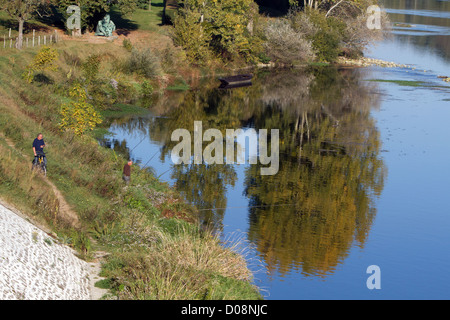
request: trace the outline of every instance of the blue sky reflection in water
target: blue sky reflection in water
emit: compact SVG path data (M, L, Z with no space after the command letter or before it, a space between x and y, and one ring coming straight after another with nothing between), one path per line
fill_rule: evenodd
M408 27L397 28L395 35L369 52L370 57L414 65L409 69L375 67L367 69L291 73L259 74L253 87L225 93L210 86L201 93L177 93L177 101L184 101L180 107L114 122L111 127L118 150L127 147L133 157L143 165L149 160L157 175L177 187L201 209L216 209L201 211L205 218L215 224L225 238L240 239L251 268L255 273L255 283L260 286L268 299L450 299L450 293L450 229L450 208L448 201L450 178L448 145L450 109L450 86L436 76L450 75L448 17L441 17L449 12L436 11L437 2L429 1L429 9L422 7L419 16L414 18L414 8L402 8L409 11L407 15L393 4L393 23L416 23L422 27L431 21L436 25L430 28L436 35L416 35ZM205 127L232 128L264 128L279 127L281 138L280 171L276 177L264 179L254 173L259 169L249 165L235 165L223 168L189 167L176 169L170 161L170 133L172 128L192 129L192 120L203 120ZM367 268L377 264L381 270L381 290L371 290L366 288ZM393 2L384 1L387 8Z

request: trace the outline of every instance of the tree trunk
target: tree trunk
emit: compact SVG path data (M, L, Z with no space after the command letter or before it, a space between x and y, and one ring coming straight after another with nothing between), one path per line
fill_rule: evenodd
M19 22L19 32L18 39L16 44L16 48L20 50L23 46L23 34L24 24L25 20L24 19L20 17L18 20Z
M148 9L150 12L151 8L151 1L153 0L149 0L149 9Z
M325 16L326 17L328 16L333 9L337 7L340 3L344 1L345 0L341 0L338 2L333 6L329 9Z

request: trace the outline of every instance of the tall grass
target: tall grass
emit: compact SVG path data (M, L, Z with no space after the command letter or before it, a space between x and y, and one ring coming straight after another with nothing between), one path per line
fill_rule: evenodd
M131 74L135 73L144 77L148 79L158 76L162 75L162 69L160 63L159 57L152 52L151 48L139 49L133 48L129 57L125 62L123 67L125 71Z
M230 248L226 248L221 245L218 237L208 232L199 233L197 229L189 225L181 225L176 234L169 234L161 228L153 228L154 241L150 248L144 252L122 253L111 258L105 266L103 276L113 279L113 287L120 299L160 299L165 300L178 299L257 299L261 298L250 282L251 274L243 257ZM121 264L121 268L113 267Z

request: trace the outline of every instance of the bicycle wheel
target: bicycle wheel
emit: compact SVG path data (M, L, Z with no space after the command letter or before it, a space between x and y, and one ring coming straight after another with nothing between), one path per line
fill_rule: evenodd
M33 171L39 171L40 169L40 164L36 163L33 163L31 169Z
M46 166L42 161L41 166L41 170L44 176L46 176L47 171Z

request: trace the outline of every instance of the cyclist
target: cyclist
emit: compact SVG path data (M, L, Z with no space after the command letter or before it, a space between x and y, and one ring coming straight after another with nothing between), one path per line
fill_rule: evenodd
M39 133L33 142L33 150L35 158L34 163L37 163L40 156L42 156L43 161L45 166L47 165L47 160L44 152L45 142L44 142L42 133Z

